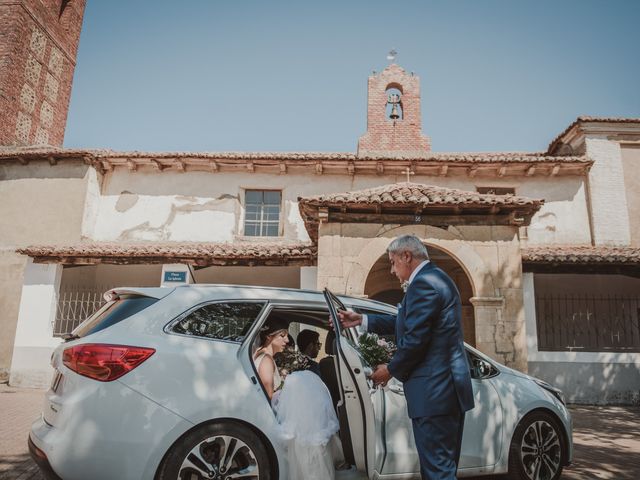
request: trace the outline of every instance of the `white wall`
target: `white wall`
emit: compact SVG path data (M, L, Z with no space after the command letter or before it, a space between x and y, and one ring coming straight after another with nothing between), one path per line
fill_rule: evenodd
M83 234L94 240L113 241L117 240L186 241L228 242L242 238L244 189L283 189L282 237L289 240L305 241L309 239L297 207L297 197L349 191L405 181L404 175L363 176L300 174L279 175L254 173L158 172L144 167L133 173L121 167L105 175L101 196L87 195L87 202L97 202L87 208L83 226ZM534 216L529 232L530 243L591 243L583 177L525 177L503 178L437 177L414 175L411 182L475 191L478 186L499 186L516 188L516 194L547 200L540 212Z
M571 403L608 404L640 404L640 353L588 352L560 352L538 351L538 344L535 301L536 292L540 294L547 293L561 294L580 292L581 295L615 293L619 295L637 295L640 290L640 279L614 275L592 275L542 274L524 273L523 278L525 318L527 339L529 374L542 379L562 389Z

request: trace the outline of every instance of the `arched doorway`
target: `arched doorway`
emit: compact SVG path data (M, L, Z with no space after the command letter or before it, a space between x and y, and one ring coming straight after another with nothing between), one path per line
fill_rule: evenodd
M473 290L471 282L461 265L451 256L444 251L434 246L428 246L430 260L449 275L457 286L461 296L463 329L465 342L475 347L475 327L474 308L470 301L473 296ZM396 277L389 272L391 267L386 252L376 262L368 273L365 283L364 292L368 298L393 305L397 305L402 299L403 293Z

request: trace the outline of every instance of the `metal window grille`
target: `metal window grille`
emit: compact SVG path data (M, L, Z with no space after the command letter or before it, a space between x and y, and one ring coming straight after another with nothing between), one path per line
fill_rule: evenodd
M546 295L536 296L536 310L538 345L539 351L634 352L640 352L640 297L609 295L587 295L569 294L567 295Z
M66 286L58 293L56 315L53 331L54 336L58 337L71 332L80 324L106 303L103 297L104 292L114 287L107 286L96 286L92 287L80 286Z
M253 190L247 190L245 193L245 215L244 234L247 236L279 236L281 202L281 191Z

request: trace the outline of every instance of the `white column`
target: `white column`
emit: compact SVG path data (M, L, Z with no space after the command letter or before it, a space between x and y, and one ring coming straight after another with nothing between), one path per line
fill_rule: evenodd
M161 283L161 287L175 287L177 286L195 283L192 271L190 266L185 264L164 264L162 270Z
M317 272L318 270L316 266L304 266L300 268L300 288L310 290L317 290Z
M629 211L626 196L621 150L618 142L597 138L586 138L587 155L595 161L589 172L588 176L594 239L596 245L610 244L629 245L631 237L629 222Z
M57 301L63 266L58 264L34 264L30 258L24 270L24 279L22 291L11 366L9 383L13 386L41 388L48 386L53 372L50 363L50 358L54 349L61 343L61 339L53 337L53 328L55 320Z
M537 325L536 320L535 292L534 283L534 273L530 272L525 272L523 275L523 297L525 321L528 361L534 361L538 359Z

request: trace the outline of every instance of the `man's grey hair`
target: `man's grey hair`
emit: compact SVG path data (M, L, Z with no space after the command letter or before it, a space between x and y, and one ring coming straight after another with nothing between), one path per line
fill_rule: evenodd
M396 254L403 252L410 252L414 258L419 259L426 260L429 258L428 253L426 248L419 238L414 235L402 235L393 240L387 248L387 253Z

